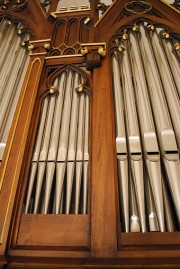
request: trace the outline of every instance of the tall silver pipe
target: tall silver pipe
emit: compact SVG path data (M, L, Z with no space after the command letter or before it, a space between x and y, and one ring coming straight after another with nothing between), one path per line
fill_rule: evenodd
M164 49L167 57L168 59L169 64L171 68L173 77L174 77L174 82L175 80L176 86L180 97L180 85L179 81L180 73L180 64L175 54L175 52L173 52L172 44L171 44L170 40L164 39L162 40ZM158 30L157 28L157 30L159 34L160 35L159 31Z
M8 20L6 18L2 18L1 22L0 23L0 37L1 43L3 40L4 35L5 37L5 33L8 27ZM9 23L11 23L10 20Z
M148 90L146 82L145 75L143 67L143 61L140 52L137 40L137 36L131 33L129 34L131 43L131 51L132 67L134 75L135 89L136 96L137 106L140 122L141 132L142 136L143 147L148 173L150 180L154 198L160 228L161 232L165 231L164 214L163 204L162 189L162 183L160 161L160 155L153 119L150 102L148 94Z
M54 113L56 101L56 96L54 95L50 97L49 106L46 121L44 136L39 157L39 161L46 161L47 158L49 145L51 133L53 120ZM57 89L58 82L58 79L56 79L54 83L54 85Z
M149 88L151 102L153 109L158 136L160 144L161 153L163 157L163 161L165 166L172 195L178 218L180 223L180 205L179 201L180 193L180 187L179 180L180 176L179 157L174 131L172 127L171 121L168 109L163 92L163 89L161 81L154 56L148 40L146 34L145 28L141 24L140 29L141 37L140 42L143 55L146 66L145 70Z
M6 114L7 109L11 99L12 99L15 93L16 85L16 81L18 77L18 73L21 66L23 62L24 57L26 52L25 50L21 50L18 55L16 61L14 65L13 72L12 72L6 85L6 87L7 91L4 91L4 93L2 97L1 104L0 124L1 128L0 127L0 132L2 132L2 128L4 120L5 120Z
M41 117L42 124L40 124L38 135L39 140L42 136L42 131L44 128L43 142L42 140L41 149L39 153L38 151L40 147L40 143L41 142L37 140L39 144L35 144L37 145L36 151L37 149L35 156L34 154L35 160L38 156L38 162L39 160L38 167L38 172L36 186L35 199L34 210L34 214L36 214L39 206L39 201L43 183L46 165L45 161L46 161L47 158L48 148L50 137L51 127L55 104L56 99L55 96L51 96L49 102L49 106L48 113L45 113L47 108L47 103L46 99L45 99L43 111L42 115L44 118ZM46 183L47 187L45 191L46 195L46 197L48 197L49 189L48 189L50 184L49 181L51 181L51 177L46 177ZM47 168L47 172L46 172L48 176L52 176L49 170L51 170L51 168L48 164ZM58 82L56 79L55 83L56 87ZM48 201L45 201L46 205L46 210Z
M72 105L70 123L69 138L68 149L68 153L67 160L70 161L75 161L77 138L78 123L79 109L79 97L76 91L75 92L75 88L77 88L79 81L79 76L76 72L74 80L74 86L72 100Z
M82 171L82 166L84 146L84 141L85 115L85 96L83 92L80 97L79 116L78 125L77 142L76 161L76 175L75 194L75 214L78 214L79 209L80 191L81 187Z
M3 90L7 83L10 77L12 72L13 72L14 66L18 57L18 54L21 53L22 49L20 46L21 39L16 34L13 39L13 41L10 47L7 55L6 56L4 52L2 56L1 55L2 59L4 55L4 60L5 61L1 62L0 73L0 99L1 101L2 97Z
M2 41L0 44L0 65L2 68L2 65L6 57L7 54L8 56L8 52L11 47L11 46L16 35L16 28L12 23L8 28Z
M86 214L87 212L88 187L88 172L89 154L89 113L90 115L89 106L89 96L86 95L85 100L85 123L84 140L84 145L83 168L83 201L82 210L83 214Z
M3 124L0 131L0 142L2 146L0 148L0 158L2 161L2 158L5 148L9 133L10 128L11 126L15 111L16 107L19 97L22 86L27 69L29 61L29 59L26 55L25 57L25 63L21 66L17 81L16 82L16 89L14 93L14 98L11 98L11 103L8 107L6 113L6 119L4 119Z
M114 97L115 104L116 124L116 150L117 152L118 170L119 186L121 195L120 196L120 201L122 213L122 221L124 228L125 232L129 232L129 207L128 190L129 186L128 177L128 172L127 149L126 140L125 125L124 118L123 103L122 90L120 80L120 70L119 63L120 59L118 53L119 52L114 52L114 54L112 58L113 70L113 75Z
M15 111L16 107L19 97L21 91L25 76L29 62L29 58L26 54L25 57L25 58L22 66L21 66L17 81L16 86L15 94L10 107L8 107L8 116L6 122L6 124L3 129L3 133L1 139L0 137L1 141L2 141L6 142L8 137L9 132L13 118Z
M123 83L123 89L125 106L125 110L127 129L129 144L130 158L132 175L134 182L137 200L140 219L141 229L142 232L146 232L145 209L144 189L143 168L143 164L141 144L139 131L137 114L136 109L134 91L131 76L132 76L130 66L128 55L128 45L124 53L122 60Z
M71 111L72 96L73 88L73 83L74 81L73 76L73 72L69 70L68 72L67 70L67 79L66 83L65 96L63 110L62 118L60 135L58 151L57 161L66 161L67 155L67 150L69 134L70 119Z
M163 86L164 91L169 109L171 116L171 118L176 135L177 139L177 143L180 149L180 101L176 88L172 74L162 47L157 33L156 31L149 31L150 39L151 40L156 59L157 59L157 63Z
M57 79L59 80L57 83L57 91L58 93L56 97L56 102L53 119L53 124L52 128L50 141L48 153L48 161L54 161L56 160L58 145L60 130L61 119L62 115L63 107L64 96L65 88L66 76L66 72L63 72L61 76Z

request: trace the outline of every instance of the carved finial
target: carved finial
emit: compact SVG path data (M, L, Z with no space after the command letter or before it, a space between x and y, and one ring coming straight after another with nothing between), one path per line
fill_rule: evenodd
M46 42L44 45L44 47L46 50L50 50L51 49L51 45L50 42Z
M35 48L33 44L29 44L28 46L28 50L29 50L31 51Z
M82 49L81 47L81 55L84 56L87 54L88 54L88 50L87 47L83 47Z
M99 47L98 52L102 57L105 57L106 55L106 49L103 47Z

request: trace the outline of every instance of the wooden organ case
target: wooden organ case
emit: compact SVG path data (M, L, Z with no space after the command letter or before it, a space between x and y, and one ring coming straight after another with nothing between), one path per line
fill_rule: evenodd
M171 6L162 0L131 1L125 0L114 0L109 7L97 0L83 1L78 6L62 7L59 0L45 1L32 0L4 1L0 0L0 62L1 96L0 157L0 268L180 268L180 183L179 150L180 146L179 59L180 46L178 33L180 20L177 1ZM7 107L14 107L13 112Z

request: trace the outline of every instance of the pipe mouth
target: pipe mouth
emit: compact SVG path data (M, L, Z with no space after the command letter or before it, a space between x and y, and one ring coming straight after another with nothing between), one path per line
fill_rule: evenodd
M131 216L130 221L130 231L133 232L140 232L140 226L139 219L136 215L132 215L134 216Z

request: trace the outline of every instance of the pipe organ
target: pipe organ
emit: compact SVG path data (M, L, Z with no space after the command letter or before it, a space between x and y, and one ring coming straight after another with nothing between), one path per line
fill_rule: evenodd
M0 164L2 161L3 155L8 137L9 132L12 122L18 100L22 86L29 61L27 48L24 43L30 39L30 34L23 30L23 23L14 23L5 17L1 19L0 26L0 41L1 39L0 48L0 103L1 107L0 120Z
M180 164L179 160L180 146L180 61L179 13L175 4L171 5L163 0L112 0L71 0L0 0L0 268L15 269L90 268L138 268L175 269L180 267Z
M41 112L41 116L37 133L35 145L31 163L31 167L25 205L25 213L42 214L87 214L88 169L89 153L88 147L89 135L89 99L88 95L79 91L82 87L82 78L78 73L71 70L67 70L55 79L51 90L57 89L56 93L51 96L45 97Z
M171 44L164 39L166 34L165 30L146 23L135 25L131 30L125 29L123 35L114 40L117 48L112 55L113 81L114 89L114 97L116 120L116 144L119 182L119 193L124 232L135 232L158 231L162 232L179 230L180 220L180 206L179 208L180 190L179 144L180 124L179 118L180 112L180 105L178 91L177 77L176 75L179 70L178 55ZM173 58L173 70L171 67L170 52ZM174 206L174 210L167 210ZM169 194L168 186L170 190Z

